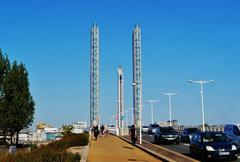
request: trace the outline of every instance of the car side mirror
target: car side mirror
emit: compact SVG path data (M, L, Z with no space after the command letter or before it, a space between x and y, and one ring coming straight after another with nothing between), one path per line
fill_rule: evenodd
M235 132L233 133L237 136L240 136L240 132Z

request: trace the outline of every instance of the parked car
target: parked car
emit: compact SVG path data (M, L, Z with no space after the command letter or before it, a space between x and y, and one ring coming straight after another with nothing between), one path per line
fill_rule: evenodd
M155 134L156 131L159 126L158 124L150 124L148 130L148 134Z
M142 126L142 132L147 133L148 132L148 128L150 127L147 126Z
M224 132L228 137L229 138L231 139L233 144L237 146L238 152L239 154L240 152L240 124L228 124L224 126Z
M185 128L181 134L181 140L182 142L186 142L189 143L192 138L193 134L200 131L198 128Z
M237 147L231 143L231 141L224 133L220 132L198 132L194 134L192 140L191 140L189 149L191 154L201 157L201 160L204 161L208 159L224 159L237 160Z
M7 145L8 144L6 140L6 138L0 138L0 145Z
M178 144L179 144L180 140L179 135L173 128L174 127L170 127L170 126L168 127L158 127L155 133L154 138L155 143L160 144L165 142L169 142L173 143L174 142Z

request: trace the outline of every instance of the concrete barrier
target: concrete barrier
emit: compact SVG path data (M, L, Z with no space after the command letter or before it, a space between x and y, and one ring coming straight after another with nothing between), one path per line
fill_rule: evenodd
M136 148L137 147L155 157L163 161L168 162L200 162L197 160L193 159L189 157L173 151L160 146L154 145L151 143L147 141L143 140L143 144L142 145L136 144ZM119 136L116 136L123 140L129 143L131 143L131 141L123 137ZM148 149L147 145L149 145L157 148L158 151L157 152L150 148L150 146Z

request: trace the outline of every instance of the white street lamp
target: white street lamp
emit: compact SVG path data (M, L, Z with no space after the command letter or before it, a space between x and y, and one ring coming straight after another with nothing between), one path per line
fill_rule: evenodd
M130 111L132 115L132 124L134 124L134 108L129 108L129 113ZM132 110L133 111L131 111L131 110Z
M172 126L172 114L171 101L171 96L178 94L178 92L173 92L175 93L160 93L163 95L167 95L169 100L169 110L170 122L170 126Z
M194 80L189 80L190 83L195 83L200 84L200 90L201 98L201 102L202 116L202 123L203 133L205 130L205 122L204 107L204 99L203 88L203 84L209 83L215 81L213 80L207 80L209 81L204 80L192 81Z
M154 103L160 101L158 100L145 100L151 104L151 124L153 124L153 105Z
M140 110L139 115L139 121L140 119L139 125L140 129L139 127L139 144L142 144L142 105L143 107L142 102L142 85L138 83L132 83L132 86L139 86L140 92L140 108L139 112Z
M129 124L128 121L128 116L129 110L125 110L124 113L125 115L126 113L125 117L126 115L125 121L127 129Z

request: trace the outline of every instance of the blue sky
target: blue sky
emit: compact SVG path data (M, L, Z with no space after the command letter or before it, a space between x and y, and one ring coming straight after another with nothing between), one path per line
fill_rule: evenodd
M215 82L204 85L205 95L205 114L206 122L210 124L219 124L239 122L240 106L240 85L240 27L240 13L239 8L240 2L236 0L214 0L210 1L174 0L167 1L159 0L140 0L122 1L98 0L82 1L78 0L65 1L54 0L50 1L46 0L5 1L0 0L0 48L9 55L10 59L24 62L29 72L31 91L36 104L35 122L44 121L56 127L78 120L89 120L89 65L90 29L93 23L97 23L100 29L100 117L102 122L107 122L116 111L117 91L117 65L122 65L124 69L125 95L125 108L132 108L132 62L131 35L135 24L140 23L142 32L143 99L159 99L160 101L154 105L154 120L159 121L165 121L169 119L168 110L168 100L166 96L161 96L160 92L176 91L180 93L172 98L172 117L182 124L192 125L201 124L201 112L200 97L198 93L200 89L199 85L187 83L189 79L197 80L201 79L205 80L214 79ZM143 121L148 124L150 120L150 104L144 102L143 111Z

